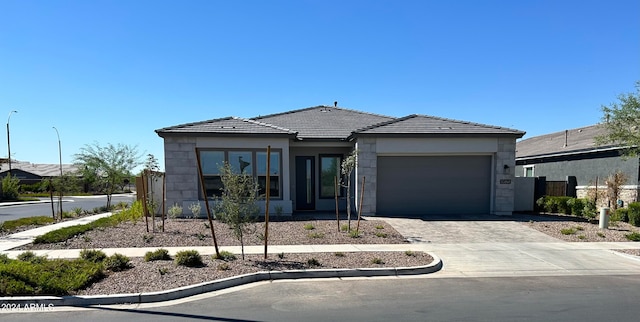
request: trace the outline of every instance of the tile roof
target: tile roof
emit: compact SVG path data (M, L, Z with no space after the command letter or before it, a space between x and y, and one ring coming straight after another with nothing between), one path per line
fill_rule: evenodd
M430 116L413 114L405 117L396 119L386 122L373 125L356 131L356 134L405 134L446 135L453 134L457 135L464 134L497 134L501 135L508 134L515 135L519 137L523 136L524 132L512 129L476 123L455 120Z
M164 133L183 133L187 134L196 133L221 134L264 134L287 135L293 135L297 132L291 130L262 122L259 122L254 120L235 117L227 117L223 118L191 123L183 124L156 130L157 134Z
M474 134L497 135L515 135L520 138L525 132L512 129L422 115L410 115L402 118L398 118L337 107L321 106L316 106L287 112L255 117L250 119L230 117L192 123L183 124L155 130L161 136L168 134L230 135L290 135L302 140L309 139L346 140L355 135L415 134L422 135L439 135L448 134L455 135Z
M516 143L516 158L525 158L539 156L555 155L572 153L587 152L602 149L608 149L617 147L612 145L604 146L597 146L593 139L606 133L606 128L601 124L594 125L537 136L522 140Z
M252 119L288 128L295 129L300 139L347 139L355 130L378 123L389 121L395 119L392 117L374 114L336 107L319 106L287 112L257 117Z

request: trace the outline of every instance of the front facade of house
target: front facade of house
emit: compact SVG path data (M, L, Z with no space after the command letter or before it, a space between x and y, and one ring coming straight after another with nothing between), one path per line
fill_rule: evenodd
M515 166L515 140L525 134L520 131L491 126L419 115L396 118L335 107L320 106L248 119L231 117L169 127L157 130L157 134L164 139L167 205L178 204L186 208L192 203L204 201L199 181L196 153L200 155L207 197L220 195L221 184L218 167L227 161L235 171L253 175L258 181L262 195L269 189L270 195L271 214L287 214L304 211L335 211L335 177L344 182L344 177L340 172L340 164L355 148L358 152L356 168L352 175L352 204L365 215L493 214L511 214L513 207L513 170ZM346 208L345 188L338 188L339 199L338 205L341 210ZM269 145L271 165L267 168L267 149ZM265 187L267 170L270 177L270 187Z

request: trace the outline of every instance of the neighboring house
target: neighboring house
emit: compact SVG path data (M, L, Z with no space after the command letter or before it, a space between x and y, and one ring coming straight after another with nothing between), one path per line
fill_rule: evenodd
M568 177L575 177L576 193L577 197L584 197L587 186L593 186L598 180L598 186L604 187L606 178L617 171L625 174L628 181L624 188L625 192L623 198L627 202L637 200L638 181L640 180L640 165L638 157L627 157L623 155L624 147L613 145L599 146L595 144L594 138L606 133L606 128L601 124L589 126L538 136L519 141L516 145L516 176L531 177L546 177L546 181L566 181Z
M515 165L515 141L525 134L521 131L493 126L420 115L413 115L397 118L335 107L319 106L248 119L235 117L229 117L156 129L157 134L164 139L167 207L177 203L186 209L191 203L203 201L197 170L196 151L200 154L208 197L219 195L222 186L217 168L226 160L235 169L255 176L264 194L265 188L267 146L271 147L270 187L272 215L277 206L285 215L297 211L335 211L334 176L340 176L340 163L355 148L358 152L357 166L352 176L353 203L362 208L362 215L492 214L509 215L513 210L513 172ZM340 187L340 210L345 208L345 191ZM365 183L363 199L360 203L363 179Z
M60 177L60 164L36 164L12 160L11 163L11 172L12 176L16 177L20 180L20 184L32 184L41 182L43 179L47 179L51 177ZM77 171L77 167L72 164L62 164L62 170L63 174L69 174ZM0 170L0 178L4 178L9 172L9 168L8 163L2 163Z

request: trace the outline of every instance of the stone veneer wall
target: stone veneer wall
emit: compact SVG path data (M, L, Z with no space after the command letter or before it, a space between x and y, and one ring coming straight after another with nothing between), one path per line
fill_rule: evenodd
M167 209L176 203L184 207L187 201L193 202L198 200L198 174L196 157L195 153L196 141L195 137L167 137L164 139L166 179L166 203Z
M358 151L358 156L356 169L355 173L356 177L356 187L355 191L356 209L359 210L359 207L362 207L362 215L373 215L376 211L377 168L376 138L359 138L356 143L356 148ZM360 198L361 181L363 176L365 177L365 193L362 205L359 204Z
M515 160L515 153L516 143L514 138L498 138L498 150L496 154L494 171L495 175L495 181L493 214L500 215L512 215L514 207L514 182ZM505 165L509 167L508 170L505 170Z
M621 187L622 189L620 195L620 200L624 201L624 207L626 207L629 203L633 202L637 202L640 195L640 186L636 185L625 185ZM605 195L607 187L598 185L598 189L600 197L596 206L599 207L604 207L608 206L608 199ZM577 198L587 198L587 193L589 189L595 189L595 186L577 186L576 188Z

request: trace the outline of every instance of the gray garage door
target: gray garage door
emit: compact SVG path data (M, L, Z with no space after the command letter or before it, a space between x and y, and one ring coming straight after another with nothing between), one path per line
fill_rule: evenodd
M490 210L491 166L491 156L408 156L404 157L392 156L380 156L377 162L377 208L376 213L380 215L419 215L442 214L488 214Z

